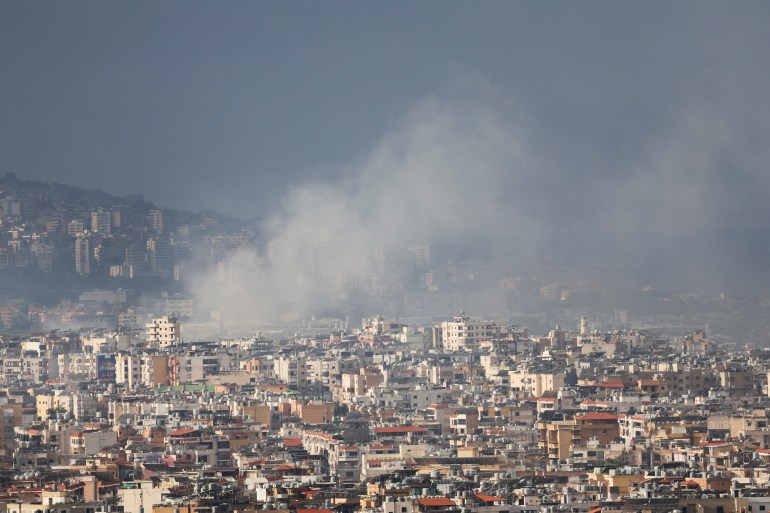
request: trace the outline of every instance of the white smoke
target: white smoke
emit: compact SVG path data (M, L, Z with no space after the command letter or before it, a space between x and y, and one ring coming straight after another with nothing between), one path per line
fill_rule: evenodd
M284 199L282 210L265 224L266 243L262 249L240 250L221 263L218 272L203 272L191 286L205 306L226 311L230 318L262 320L280 317L298 317L326 308L341 308L365 297L397 295L403 287L415 287L415 256L406 249L413 246L430 247L432 258L443 261L480 259L513 273L541 260L571 267L611 268L642 280L655 279L697 288L737 280L742 271L759 265L765 246L733 250L763 228L758 220L744 219L744 209L723 200L740 198L741 194L768 195L762 158L768 151L746 142L750 132L738 119L727 119L709 106L692 105L673 116L671 126L616 169L574 169L568 154L555 154L553 141L534 141L528 138L527 120L507 101L486 87L466 88L445 96L428 98L409 111L399 125L380 140L371 151L331 177L295 185Z
M260 253L254 250L240 250L223 263L219 273L205 273L194 282L193 289L207 305L225 305L231 315L265 318L284 313L304 313L319 307L336 306L354 294L372 290L375 271L394 259L409 267L407 247L418 244L471 254L495 255L515 259L515 254L501 255L515 246L519 255L534 247L541 231L526 201L526 191L539 170L522 130L513 121L517 115L508 104L490 92L449 99L429 98L412 109L396 129L383 137L370 153L339 172L335 179L297 184L284 200L281 212L266 223L267 249Z

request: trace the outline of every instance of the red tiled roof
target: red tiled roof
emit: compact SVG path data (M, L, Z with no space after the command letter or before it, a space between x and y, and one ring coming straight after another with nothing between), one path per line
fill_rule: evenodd
M334 510L330 509L311 508L305 509L298 508L295 513L334 513Z
M419 504L423 506L430 507L454 507L458 505L452 500L443 496L438 498L422 498L418 500Z
M477 499L483 502L496 502L505 501L506 499L489 495L480 493L477 493L473 495Z
M289 438L284 438L284 445L287 447L299 447L303 445L302 441L300 438L288 437Z
M169 433L170 436L183 436L198 432L199 430L192 428L183 428Z

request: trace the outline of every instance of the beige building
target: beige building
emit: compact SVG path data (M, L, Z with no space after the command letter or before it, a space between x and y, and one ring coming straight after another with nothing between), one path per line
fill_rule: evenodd
M479 425L479 412L477 408L464 408L458 410L450 416L450 428L453 434L460 435L469 435L474 434Z
M16 444L14 436L14 428L22 424L22 404L5 404L0 406L0 468L5 469L9 469L13 467L13 455Z
M91 253L90 252L90 242L87 237L80 235L75 240L75 271L79 274L83 275L90 274Z
M305 404L299 403L296 407L296 412L303 422L310 424L325 424L332 421L334 404L332 403L313 403Z
M180 324L176 318L172 316L162 316L164 317L154 318L151 322L146 324L146 338L148 345L163 348L175 346L181 343L181 330Z
M281 357L274 360L274 375L288 384L290 388L298 390L305 390L308 386L309 366L304 358L290 357Z
M94 455L99 452L102 448L117 444L117 432L109 430L96 430L94 431L74 431L70 433L70 446L71 454L76 455L86 455L84 456Z
M509 372L509 379L510 385L513 390L526 392L530 397L541 397L545 392L558 390L565 385L565 374L563 369L548 371L542 371L525 367L520 369Z
M341 386L333 389L335 396L335 400L345 404L352 404L367 394L367 391L383 383L384 378L378 369L361 368L358 374L342 374Z
M116 384L120 384L124 385L129 389L133 389L141 385L153 387L160 385L165 385L169 384L169 360L167 356L163 355L135 355L119 353L116 357L115 371L116 375Z
M571 450L576 447L582 447L589 443L596 444L596 446L605 446L618 438L620 433L618 416L603 412L593 412L584 415L580 415L570 420L543 422L538 422L537 427L539 434L539 446L547 452L549 458L563 460L569 458Z
M191 355L177 354L169 357L168 362L168 371L169 383L172 385L177 385L196 382L204 379L206 375L204 371L204 356L200 355Z
M142 481L134 480L129 485L118 489L118 496L121 497L123 507L126 512L152 511L155 504L159 504L163 502L164 495L169 492L168 488L162 487L155 484L151 481Z
M433 345L437 348L442 348L449 351L465 351L478 347L480 342L490 340L500 336L501 330L495 323L489 320L473 320L469 317L461 314L457 316L451 321L447 321L435 324L433 327Z

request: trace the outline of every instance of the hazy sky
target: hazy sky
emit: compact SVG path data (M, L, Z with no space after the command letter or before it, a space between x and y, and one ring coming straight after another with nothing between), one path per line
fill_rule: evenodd
M462 223L469 238L481 224L489 227L478 243L499 238L536 254L562 252L573 258L627 260L646 270L674 260L684 269L767 272L770 255L770 158L770 2L549 2L390 1L386 2L132 1L4 1L0 4L0 172L12 171L23 177L100 188L117 194L138 193L161 205L269 218L274 228L305 239L310 225L338 223L325 238L377 230L407 242L439 229L432 242L451 239L447 218ZM290 234L275 238L276 247L292 247ZM490 183L493 193L473 194L473 187ZM393 218L393 207L404 201L412 205ZM418 231L409 225L413 219L428 220ZM448 197L464 208L457 210L441 199Z
M171 207L211 208L242 215L266 214L281 202L288 185L306 176L325 177L365 154L417 104L431 96L444 94L469 77L487 82L527 120L528 134L576 180L603 180L643 153L652 141L669 132L684 109L708 107L717 118L728 116L757 131L757 143L766 140L770 60L770 4L763 2L419 2L59 1L4 0L0 7L0 171L13 171L26 178L61 181L121 193L135 192Z

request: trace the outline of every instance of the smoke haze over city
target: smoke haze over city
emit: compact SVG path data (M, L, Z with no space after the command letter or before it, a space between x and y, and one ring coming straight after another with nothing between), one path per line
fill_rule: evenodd
M464 82L443 95L430 96L412 108L395 129L381 137L370 152L339 171L337 175L300 183L289 190L278 214L269 217L266 224L267 243L263 252L241 251L226 263L227 274L238 278L222 281L222 269L195 282L200 297L216 298L251 312L336 304L338 293L368 281L378 264L378 254L408 255L410 246L428 245L434 259L456 262L466 258L515 274L527 272L538 262L582 269L595 269L628 274L635 279L693 290L751 287L753 280L765 280L766 232L761 222L741 218L746 208L724 200L726 196L763 194L768 190L762 161L754 161L761 147L743 155L744 131L710 112L679 112L668 132L648 142L637 158L599 180L581 180L572 168L552 158L547 142L531 137L527 118L485 81Z
M277 314L344 305L364 289L386 295L427 286L420 260L498 268L500 277L527 274L536 264L619 273L635 281L690 290L763 290L768 283L768 168L770 65L768 54L770 11L765 3L653 2L642 4L591 2L576 4L518 3L480 6L463 3L342 4L194 3L6 2L0 9L0 57L9 71L0 85L2 107L0 168L26 178L62 182L124 194L137 193L162 206L195 210L214 209L240 218L259 217L260 243L186 275L188 285L205 304L244 315Z

